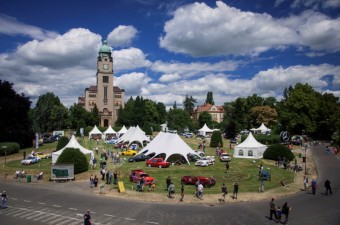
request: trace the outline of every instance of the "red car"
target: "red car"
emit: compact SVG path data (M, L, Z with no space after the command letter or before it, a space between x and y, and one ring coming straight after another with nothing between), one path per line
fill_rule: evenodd
M181 179L182 184L190 184L194 185L199 181L203 186L208 188L215 185L216 184L216 180L212 177L208 178L209 177L199 176L183 176Z
M150 159L146 161L146 165L149 167L154 167L165 168L170 166L170 163L163 160L165 159L162 158L154 158Z
M130 175L130 181L133 182L137 183L137 181L141 179L143 177L145 181L144 185L145 184L148 184L153 182L155 179L155 178L148 175L144 170L139 170L139 169L137 170L131 170Z

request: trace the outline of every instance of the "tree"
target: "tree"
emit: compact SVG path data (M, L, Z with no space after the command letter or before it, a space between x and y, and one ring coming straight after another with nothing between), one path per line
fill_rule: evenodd
M230 138L235 138L237 133L236 126L236 124L234 120L230 120L225 129L224 132L227 138L232 139Z
M0 80L0 115L1 113L0 122L0 142L14 142L18 143L22 147L27 147L32 146L32 141L33 133L31 127L31 122L29 114L31 102L28 97L23 94L17 94L13 89L13 84L6 81Z
M286 146L281 144L272 144L274 145L270 145L265 151L263 155L264 159L277 160L279 156L282 159L284 157L290 161L292 161L295 157L291 150Z
M251 109L251 113L252 117L256 118L256 122L259 124L263 123L263 124L267 126L271 124L276 122L277 120L278 115L275 109L270 107L271 106L256 106Z
M66 148L57 159L57 164L74 164L74 174L76 174L87 171L88 169L88 164L86 156L77 148Z
M182 131L187 128L191 129L192 127L192 121L189 115L182 109L177 109L179 108L174 109L170 108L168 115L168 120L167 120L169 128L179 130L177 131Z
M207 94L206 100L205 103L208 104L215 105L213 98L213 94L210 90Z
M198 122L199 120L199 127L203 127L205 123L206 124L208 125L206 126L211 126L212 124L212 117L208 112L204 111L205 112L201 112L199 115Z
M78 104L74 104L74 105L70 107L69 112L69 120L72 128L77 128L81 126L79 124L81 120L83 124L84 122L85 124L85 126L91 126L95 125L92 122L92 116L90 112L86 111L84 107Z
M95 125L99 125L100 119L99 111L97 105L95 104L90 114L91 114L92 126Z
M211 147L215 148L219 146L222 147L223 147L223 143L222 136L220 131L213 131L211 138L210 144L210 148Z
M195 107L195 103L197 103L197 100L195 99L191 96L189 97L187 94L183 103L184 107L184 110L189 114L187 115L192 115L193 112Z

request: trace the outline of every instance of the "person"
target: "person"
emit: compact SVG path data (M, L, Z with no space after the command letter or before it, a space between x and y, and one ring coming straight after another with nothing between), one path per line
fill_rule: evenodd
M43 178L43 172L42 171L38 174L37 178L38 180L42 180Z
M259 187L259 192L263 193L264 191L264 184L265 186L264 181L265 180L261 179L260 188Z
M304 176L304 181L303 179L304 185L304 190L308 190L308 177L306 176Z
M281 186L286 187L286 185L283 179L282 181L281 179L280 184Z
M233 194L233 198L236 199L237 199L237 197L239 186L237 182L234 182L233 188L234 186Z
M106 180L106 184L109 184L109 178L110 174L108 170L105 174Z
M115 186L117 184L118 174L118 173L116 170L113 175L114 180L113 183Z
M269 219L272 220L273 218L272 219L273 213L276 220L278 219L276 211L275 203L274 202L274 198L272 198L270 204L270 214Z
M198 179L197 182L195 184L195 191L194 196L197 197L198 197L198 193L199 195L198 190L198 186L200 183Z
M98 178L96 174L93 180L95 187L97 187L98 183Z
M93 169L96 169L96 164L97 160L94 156L92 163L93 165Z
M148 185L148 192L152 191L152 182L149 182Z
M166 189L168 190L171 183L171 179L169 175L166 179Z
M312 194L315 195L316 190L317 186L317 182L314 178L311 183L312 189Z
M221 197L220 202L225 202L225 197L227 193L227 188L224 182L221 189L222 195L222 199Z
M101 180L105 180L105 174L106 172L104 168L102 168L100 173L101 173L102 176Z
M90 210L88 209L86 213L84 215L84 225L91 225L91 221Z
M145 180L144 177L141 177L140 182L141 192L145 192L144 191Z
M1 208L4 209L8 207L7 204L8 197L6 191L3 191L2 195L1 193L1 197L2 203Z
M152 183L152 190L154 193L156 186L156 182L154 180Z
M201 182L198 186L197 191L198 189L198 198L201 199L203 198L203 190L204 188Z
M173 198L173 196L175 193L175 185L171 182L168 189L168 196L169 198Z
M277 218L278 216L277 223L280 223L282 218L282 211L280 207L279 205L276 212L277 212Z
M225 167L226 165L226 173L228 173L229 167L229 163L227 161Z
M181 196L180 201L183 201L184 197L184 186L182 183L181 188Z
M93 188L94 184L94 179L92 174L90 177L90 188Z
M286 215L285 216L285 219L284 224L288 224L289 213L291 209L288 205L288 204L286 201L282 207L282 214Z
M326 194L327 196L329 191L332 196L331 182L327 179L324 184L324 185L326 189Z

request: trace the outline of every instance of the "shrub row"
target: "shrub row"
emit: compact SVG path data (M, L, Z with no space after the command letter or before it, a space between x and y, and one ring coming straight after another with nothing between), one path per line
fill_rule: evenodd
M12 154L18 153L20 149L20 145L18 143L14 142L1 142L0 145L0 156L5 156L5 151L7 156Z

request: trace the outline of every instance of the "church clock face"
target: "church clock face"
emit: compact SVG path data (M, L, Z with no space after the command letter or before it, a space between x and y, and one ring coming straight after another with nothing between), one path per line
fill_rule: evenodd
M104 70L108 70L109 69L109 65L108 64L104 64L103 67Z

